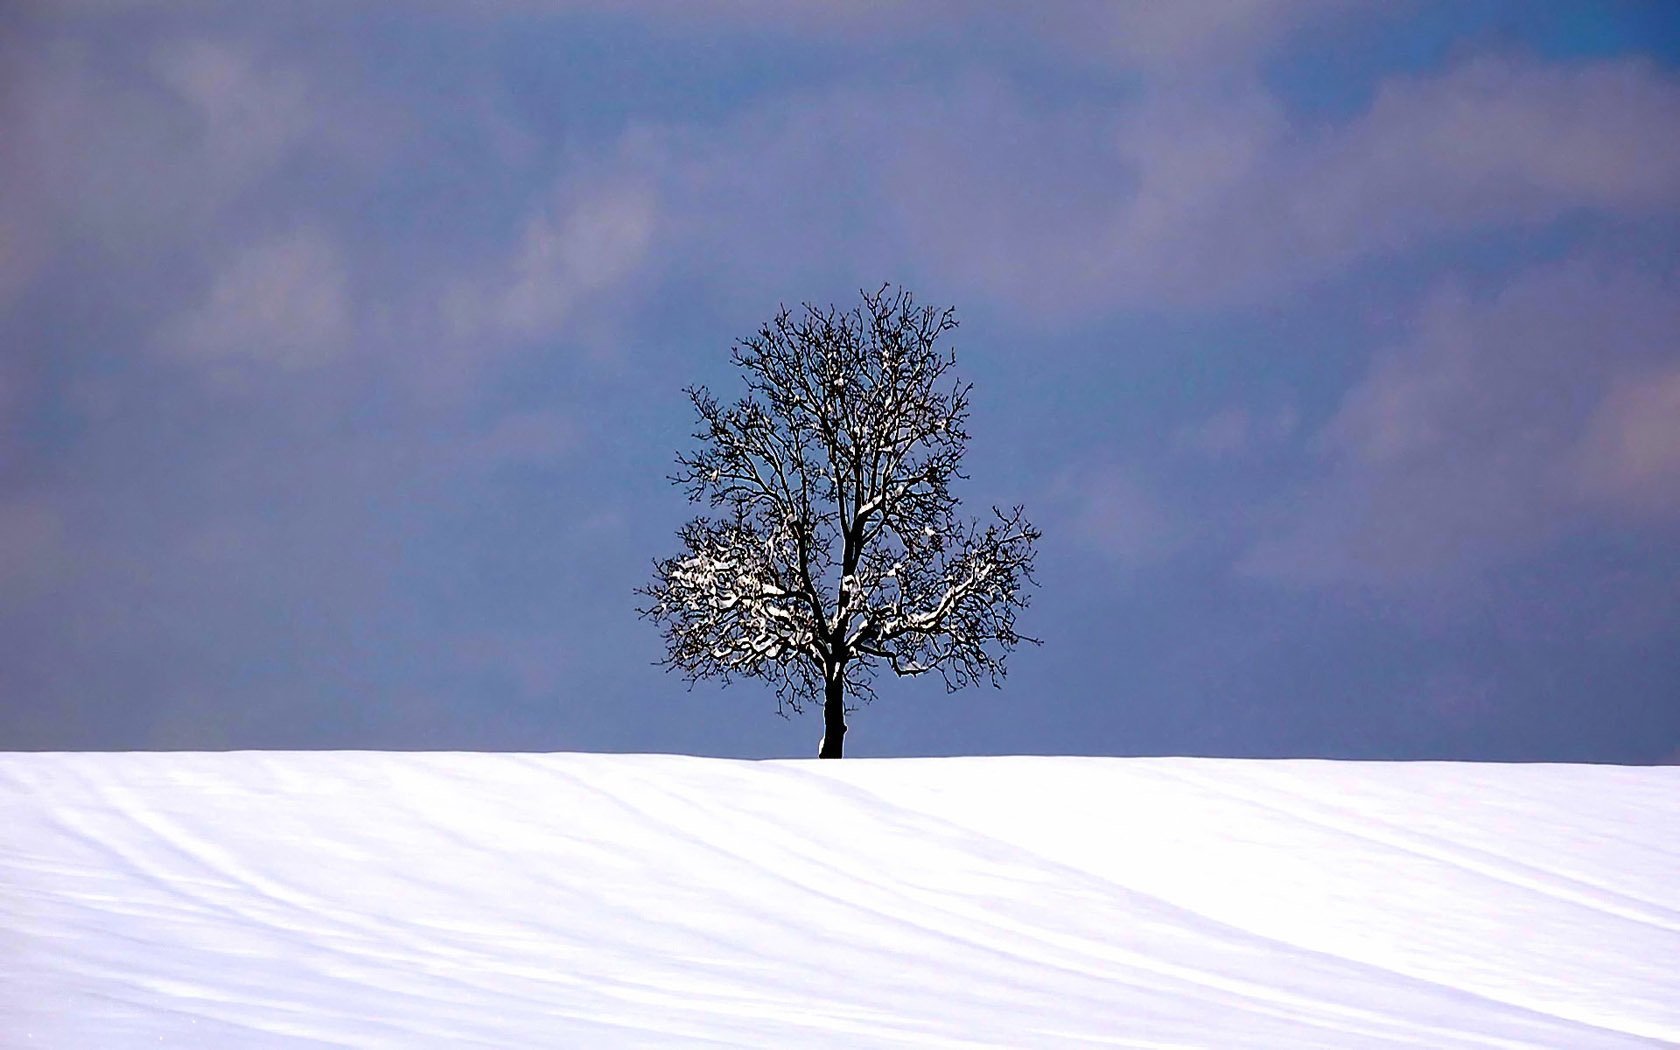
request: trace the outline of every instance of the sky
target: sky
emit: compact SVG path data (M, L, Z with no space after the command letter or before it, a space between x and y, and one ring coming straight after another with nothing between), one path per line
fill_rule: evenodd
M880 681L878 701L851 717L850 756L1022 753L1643 762L1680 760L1680 14L1672 4L1274 0L1171 4L489 2L253 4L15 0L0 6L0 750L328 748L663 752L751 758L814 755L821 719L781 717L759 683L694 686L661 671L658 628L635 617L636 595L692 510L665 479L694 422L681 388L738 389L727 351L785 303L845 304L887 281L958 312L958 371L975 384L965 507L1023 503L1043 533L1033 602L1005 686L946 694L939 682Z

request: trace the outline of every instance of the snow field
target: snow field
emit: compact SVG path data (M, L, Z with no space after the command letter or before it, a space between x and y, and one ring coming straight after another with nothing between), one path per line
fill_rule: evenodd
M0 754L0 1046L71 1048L175 1047L1074 1046L1177 1047L1627 1047L1680 1043L1680 768L1049 758L746 762L662 756L236 752L228 754Z

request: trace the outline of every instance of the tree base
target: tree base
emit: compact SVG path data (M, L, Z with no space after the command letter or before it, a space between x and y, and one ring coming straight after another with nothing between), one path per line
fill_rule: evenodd
M819 745L819 758L841 758L843 754L843 739L847 729L845 721L844 686L843 678L830 676L826 689L824 708L824 735Z
M846 731L846 727L843 722L837 728L831 727L825 727L825 733L819 745L818 757L824 759L838 759L843 757L843 738Z

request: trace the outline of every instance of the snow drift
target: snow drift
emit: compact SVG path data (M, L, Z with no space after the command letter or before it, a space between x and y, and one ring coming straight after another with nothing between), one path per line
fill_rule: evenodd
M1036 758L744 762L651 756L335 753L0 755L0 1045L54 1048L364 1046L809 1046L1622 1047L1680 1041L1680 768Z

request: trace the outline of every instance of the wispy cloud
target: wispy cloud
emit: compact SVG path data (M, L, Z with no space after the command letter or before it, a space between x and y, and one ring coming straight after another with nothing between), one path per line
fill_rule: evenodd
M487 334L524 339L551 334L569 319L582 302L630 276L645 259L657 228L657 201L649 189L634 183L591 186L568 178L555 187L547 199L537 201L521 225L517 242L487 276L463 276L445 292L444 309L451 333L457 338L481 337Z
M1274 446L1291 438L1297 431L1299 424L1298 411L1288 404L1265 411L1254 411L1242 406L1223 409L1199 421L1180 427L1174 434L1172 444L1176 450L1209 460L1240 460L1259 450Z
M157 340L161 354L198 365L224 383L248 383L247 366L256 366L295 372L328 364L349 349L355 323L352 291L343 252L330 236L317 227L302 227L257 241L217 267L213 283L203 301L166 327Z
M1673 360L1643 368L1630 368L1616 374L1565 465L1583 502L1622 513L1640 523L1655 524L1680 522L1680 363ZM1674 319L1680 323L1680 310Z
M1024 31L1041 33L1066 50L1127 69L1142 69L1157 77L1207 79L1249 72L1251 65L1307 26L1348 14L1357 8L1343 0L1231 0L1218 4L1107 3L1102 0L1080 0L1033 9Z
M1382 86L1369 110L1329 129L1299 126L1279 101L1256 88L1148 94L1135 104L1062 125L972 96L944 109L932 134L903 139L896 184L916 246L942 269L986 292L1046 311L1250 303L1309 284L1362 261L1394 255L1472 231L1541 224L1586 210L1633 216L1680 212L1680 145L1662 130L1680 123L1680 80L1636 60L1567 67L1496 57L1471 61L1443 73L1397 78Z
M1245 563L1249 571L1307 581L1434 583L1519 559L1614 514L1660 529L1680 515L1680 459L1675 456L1673 332L1680 331L1680 289L1674 274L1572 262L1526 272L1493 296L1480 298L1453 287L1437 293L1417 318L1413 340L1382 353L1317 437L1325 468L1323 477L1290 499L1292 524L1256 546Z
M1103 457L1065 470L1050 484L1047 494L1052 509L1062 520L1069 537L1117 567L1134 569L1158 563L1195 539L1193 523L1176 514L1133 468L1114 457Z

